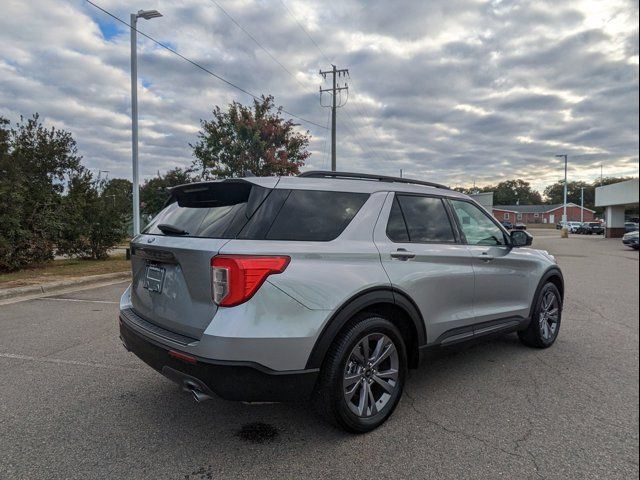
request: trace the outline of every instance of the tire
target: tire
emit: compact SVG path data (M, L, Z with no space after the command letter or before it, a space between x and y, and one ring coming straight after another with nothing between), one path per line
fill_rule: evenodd
M518 332L519 339L525 345L536 348L547 348L551 346L557 338L560 329L562 313L562 297L557 287L553 283L549 282L544 285L536 299L535 308L530 323L526 329Z
M397 327L385 318L374 313L364 313L356 315L347 325L336 338L328 352L321 370L316 398L317 406L324 417L332 423L349 432L356 433L369 432L384 423L394 411L401 397L407 374L407 359L406 348L400 332ZM368 357L364 349L366 344L369 351ZM384 388L380 382L384 382L388 388ZM374 397L372 402L369 393ZM376 358L378 350L381 354Z

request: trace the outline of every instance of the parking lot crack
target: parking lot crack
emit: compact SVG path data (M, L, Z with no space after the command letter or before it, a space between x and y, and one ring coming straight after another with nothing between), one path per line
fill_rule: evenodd
M404 393L410 402L409 404L413 411L419 415L428 423L435 426L448 433L455 435L459 435L463 437L480 443L489 448L503 453L510 456L525 460L529 460L533 465L535 470L536 475L540 478L546 478L540 474L538 465L533 454L525 450L527 454L526 456L506 449L493 444L487 440L472 434L463 430L451 428L440 423L432 419L424 412L417 407L415 401L415 397L410 394L406 387ZM528 437L530 432L524 436Z

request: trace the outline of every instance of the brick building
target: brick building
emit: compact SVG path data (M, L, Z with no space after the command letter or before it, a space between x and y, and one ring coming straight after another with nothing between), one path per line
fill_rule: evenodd
M492 215L499 221L509 221L513 223L524 223L528 224L541 223L556 223L562 221L563 209L563 204L558 204L554 205L512 205L506 206L494 205L492 208ZM581 207L573 203L567 203L567 221L581 221ZM590 209L584 208L583 222L591 221L595 220L595 211Z

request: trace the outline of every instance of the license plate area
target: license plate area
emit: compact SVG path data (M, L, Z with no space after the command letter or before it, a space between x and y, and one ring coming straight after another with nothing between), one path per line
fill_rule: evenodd
M151 292L157 293L161 293L163 285L165 274L165 268L151 264L146 265L145 279L143 285L143 287Z

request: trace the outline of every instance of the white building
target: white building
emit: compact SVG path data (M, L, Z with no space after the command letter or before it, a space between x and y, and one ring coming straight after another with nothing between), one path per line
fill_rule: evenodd
M614 238L621 237L625 232L625 210L631 208L637 208L639 204L639 179L634 179L596 188L595 195L595 206L605 208L606 236L610 238Z

